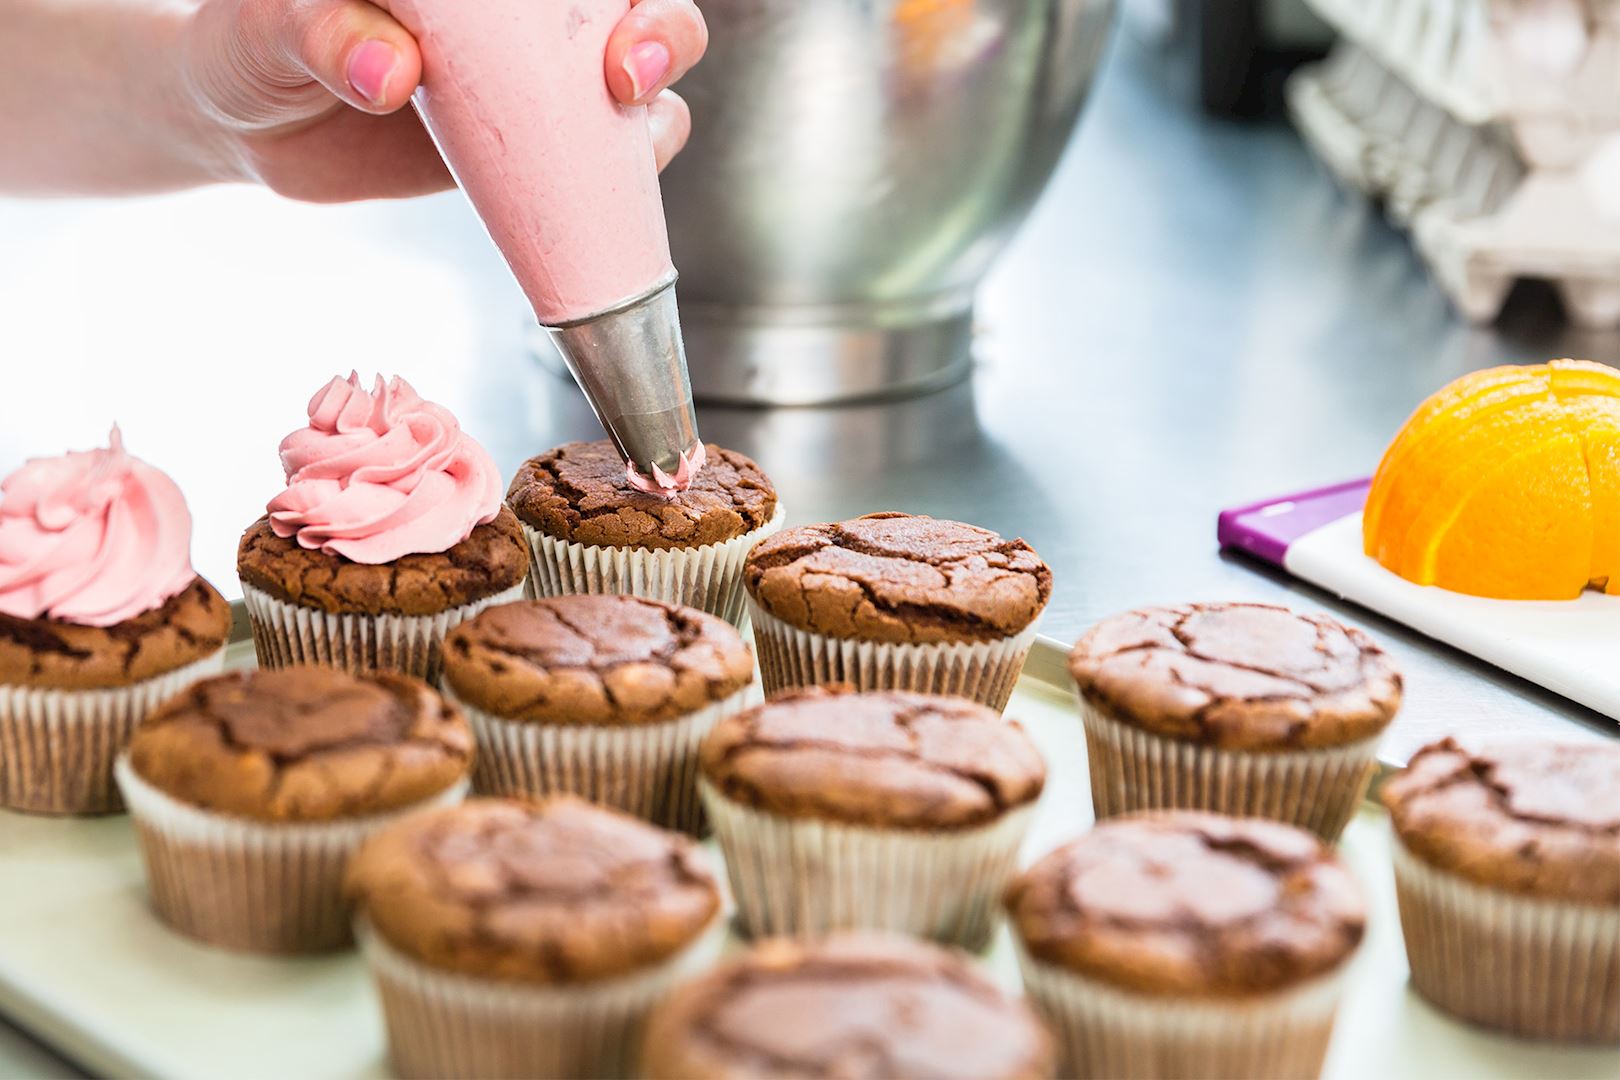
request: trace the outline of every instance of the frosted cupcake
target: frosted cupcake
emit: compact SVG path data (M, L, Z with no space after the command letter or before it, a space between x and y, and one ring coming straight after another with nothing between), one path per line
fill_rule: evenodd
M168 476L125 452L116 427L108 448L31 461L0 483L0 808L47 814L106 814L122 807L113 780L114 760L143 716L166 697L221 667L231 621L229 607L217 591L193 571L190 559L191 518L182 493Z
M531 594L538 597L585 593L623 593L696 608L741 626L745 615L741 583L742 562L755 543L779 530L784 516L773 485L756 463L739 453L708 444L703 467L690 488L669 498L649 493L630 481L625 466L610 441L570 443L529 459L517 472L506 500L521 522L532 554Z
M437 679L442 641L450 629L488 606L521 598L529 560L517 520L502 506L499 474L487 451L465 434L447 409L422 399L404 380L377 381L369 394L353 373L347 380L335 378L310 400L308 426L289 435L279 448L289 487L269 503L267 516L248 528L239 545L238 566L260 666L270 668L308 662L350 670L392 670Z

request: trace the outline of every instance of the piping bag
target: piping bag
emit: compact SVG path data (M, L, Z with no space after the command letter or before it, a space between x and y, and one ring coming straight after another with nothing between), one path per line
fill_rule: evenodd
M619 105L605 84L604 57L609 34L629 9L629 0L394 0L390 9L417 38L423 55L423 76L413 103L451 171L471 202L626 464L628 479L642 490L671 496L688 487L704 464L675 299L675 281L646 109Z

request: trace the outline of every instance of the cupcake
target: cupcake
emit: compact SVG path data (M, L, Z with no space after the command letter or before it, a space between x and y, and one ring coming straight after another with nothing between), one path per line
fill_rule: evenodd
M333 949L350 943L350 924L340 896L345 860L363 839L402 813L461 799L472 754L471 734L459 713L419 680L391 673L355 674L304 666L268 672L234 672L199 682L146 717L117 764L117 778L136 828L154 909L166 923L195 939L231 948L276 953Z
M289 487L269 503L267 516L248 528L239 545L238 566L261 668L310 663L356 671L392 670L436 681L443 638L450 629L487 606L521 598L528 560L518 522L501 504L498 472L488 453L463 432L445 408L423 400L400 378L384 384L380 377L369 394L353 373L347 380L335 378L309 402L309 426L287 436L279 449Z
M977 949L987 943L1001 891L1015 870L1015 860L1046 778L1042 756L1020 726L986 707L962 699L902 692L858 693L817 688L790 694L720 722L702 745L699 788L725 857L742 927L750 934L810 935L847 927L901 931Z
M530 594L539 597L579 594L630 594L704 610L738 626L743 626L742 563L752 545L781 528L783 515L774 487L756 463L741 454L707 444L706 463L689 489L669 498L647 492L630 483L625 464L610 441L568 443L531 459L520 468L508 491L507 503L521 523L531 556Z
M804 944L779 939L763 943L675 990L648 1022L644 1071L650 1080L753 1080L764 1077L927 1077L936 1080L1041 1080L1055 1075L1052 1038L1026 1004L1002 992L967 958L951 950L901 937L849 934Z
M0 483L0 808L43 814L101 814L122 808L113 779L113 762L141 718L157 704L197 679L221 669L232 616L220 593L194 573L190 560L191 518L181 491L168 476L125 452L118 428L112 429L109 448L30 461Z
M767 697L791 688L840 682L864 690L894 689L960 695L1001 710L1005 706L1035 638L1035 623L1051 594L1052 572L1028 545L970 525L893 512L786 530L756 545L743 567Z
M1202 809L1239 816L1268 817L1305 827L1332 843L1353 815L1376 765L1377 740L1400 706L1403 682L1384 652L1365 635L1324 615L1300 615L1275 605L1208 603L1138 610L1106 619L1083 636L1070 653L1069 667L1077 685L1086 734L1093 805L1098 819L1143 809Z
M1620 746L1604 743L1513 743L1472 751L1448 739L1421 749L1381 793L1394 822L1396 892L1413 985L1425 998L1447 1013L1481 1026L1533 1038L1620 1044Z
M708 965L719 945L720 893L693 842L627 816L565 796L535 802L478 799L406 820L369 840L350 864L346 889L356 906L360 940L381 997L393 1070L402 1077L627 1076L638 1057L646 1012L674 983Z
M1087 1078L1316 1077L1330 1042L1345 969L1365 933L1365 904L1355 882L1333 851L1308 832L1277 823L1191 812L1162 812L1108 821L1039 861L1015 881L1006 898L1027 992L1058 1034L1069 1076Z
M753 680L753 656L734 627L710 614L637 596L563 596L491 607L452 632L445 649L444 690L467 710L479 747L473 787L480 794L522 796L574 794L629 812L652 823L696 834L703 821L695 784L699 743L720 718L738 711Z

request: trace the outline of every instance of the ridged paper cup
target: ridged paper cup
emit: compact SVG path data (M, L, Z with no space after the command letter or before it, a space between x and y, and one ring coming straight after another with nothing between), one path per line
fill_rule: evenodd
M396 1075L407 1078L608 1077L634 1075L647 1014L675 985L712 964L721 944L719 922L685 950L652 968L612 980L540 987L434 969L398 951L362 922L355 930L379 992L388 1035L390 1060Z
M478 751L473 772L473 788L478 794L529 798L568 793L615 808L657 825L699 836L704 819L696 788L699 747L707 733L723 718L739 711L748 703L751 686L693 713L663 723L627 725L574 725L534 723L498 717L465 703L446 685L444 695L459 704L471 723Z
M30 813L60 815L108 814L124 809L114 778L114 763L142 719L158 705L200 679L218 673L224 665L224 648L197 662L126 687L78 690L0 686L0 807Z
M748 602L766 698L790 689L843 683L862 691L901 690L966 697L999 711L1005 709L1037 635L1034 624L1016 635L989 642L915 644L884 643L835 638L803 630L771 615L749 596Z
M468 786L463 780L431 799L388 813L332 822L278 824L231 817L182 803L139 778L125 756L118 759L115 775L134 821L154 909L164 922L194 939L233 949L273 953L323 951L345 947L352 941L350 915L340 892L348 856L371 834L415 810L460 802Z
M1277 820L1308 829L1330 844L1336 841L1356 811L1376 766L1377 737L1339 747L1275 752L1219 749L1156 735L1111 717L1107 712L1081 699L1094 812L1098 820L1138 811L1165 809L1190 809Z
M314 664L353 672L390 671L413 675L436 685L442 663L441 646L449 631L487 608L524 599L524 583L492 596L435 614L422 616L331 613L282 601L243 582L244 600L250 619L259 667L273 670L299 664Z
M994 927L1003 890L1015 872L1018 852L1031 820L1034 804L1015 808L988 825L959 830L912 830L863 827L776 815L732 800L700 777L698 787L723 853L741 927L751 936L813 936L834 930L861 929L897 931L977 950L985 946Z
M1344 969L1290 989L1249 999L1193 999L1132 993L1030 957L1019 942L1017 951L1026 991L1056 1036L1065 1065L1061 1076L1102 1080L1266 1080L1270 1078L1314 1078L1320 1075L1343 990Z
M741 628L745 626L743 564L752 546L781 529L786 514L780 503L768 524L728 541L693 548L651 549L589 545L553 538L521 522L531 555L529 586L531 599L580 594L628 594L703 610Z
M1440 1009L1469 1022L1520 1036L1565 1041L1620 1043L1620 906L1586 905L1523 895L1481 885L1426 863L1396 840L1393 859L1399 912L1414 988Z

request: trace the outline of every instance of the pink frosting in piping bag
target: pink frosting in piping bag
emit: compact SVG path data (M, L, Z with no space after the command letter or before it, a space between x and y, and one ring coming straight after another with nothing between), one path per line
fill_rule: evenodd
M191 517L182 493L168 475L124 452L120 431L113 427L108 448L31 460L0 483L0 613L24 619L48 618L95 627L113 626L156 608L188 587L196 576L190 560Z
M370 393L362 388L357 373L334 379L309 401L309 426L290 434L279 447L289 487L267 505L272 528L279 537L296 539L300 545L368 564L384 564L413 553L441 553L466 539L476 526L493 521L501 509L503 492L499 473L490 454L461 430L454 416L444 407L424 400L400 377L385 384L379 375Z

